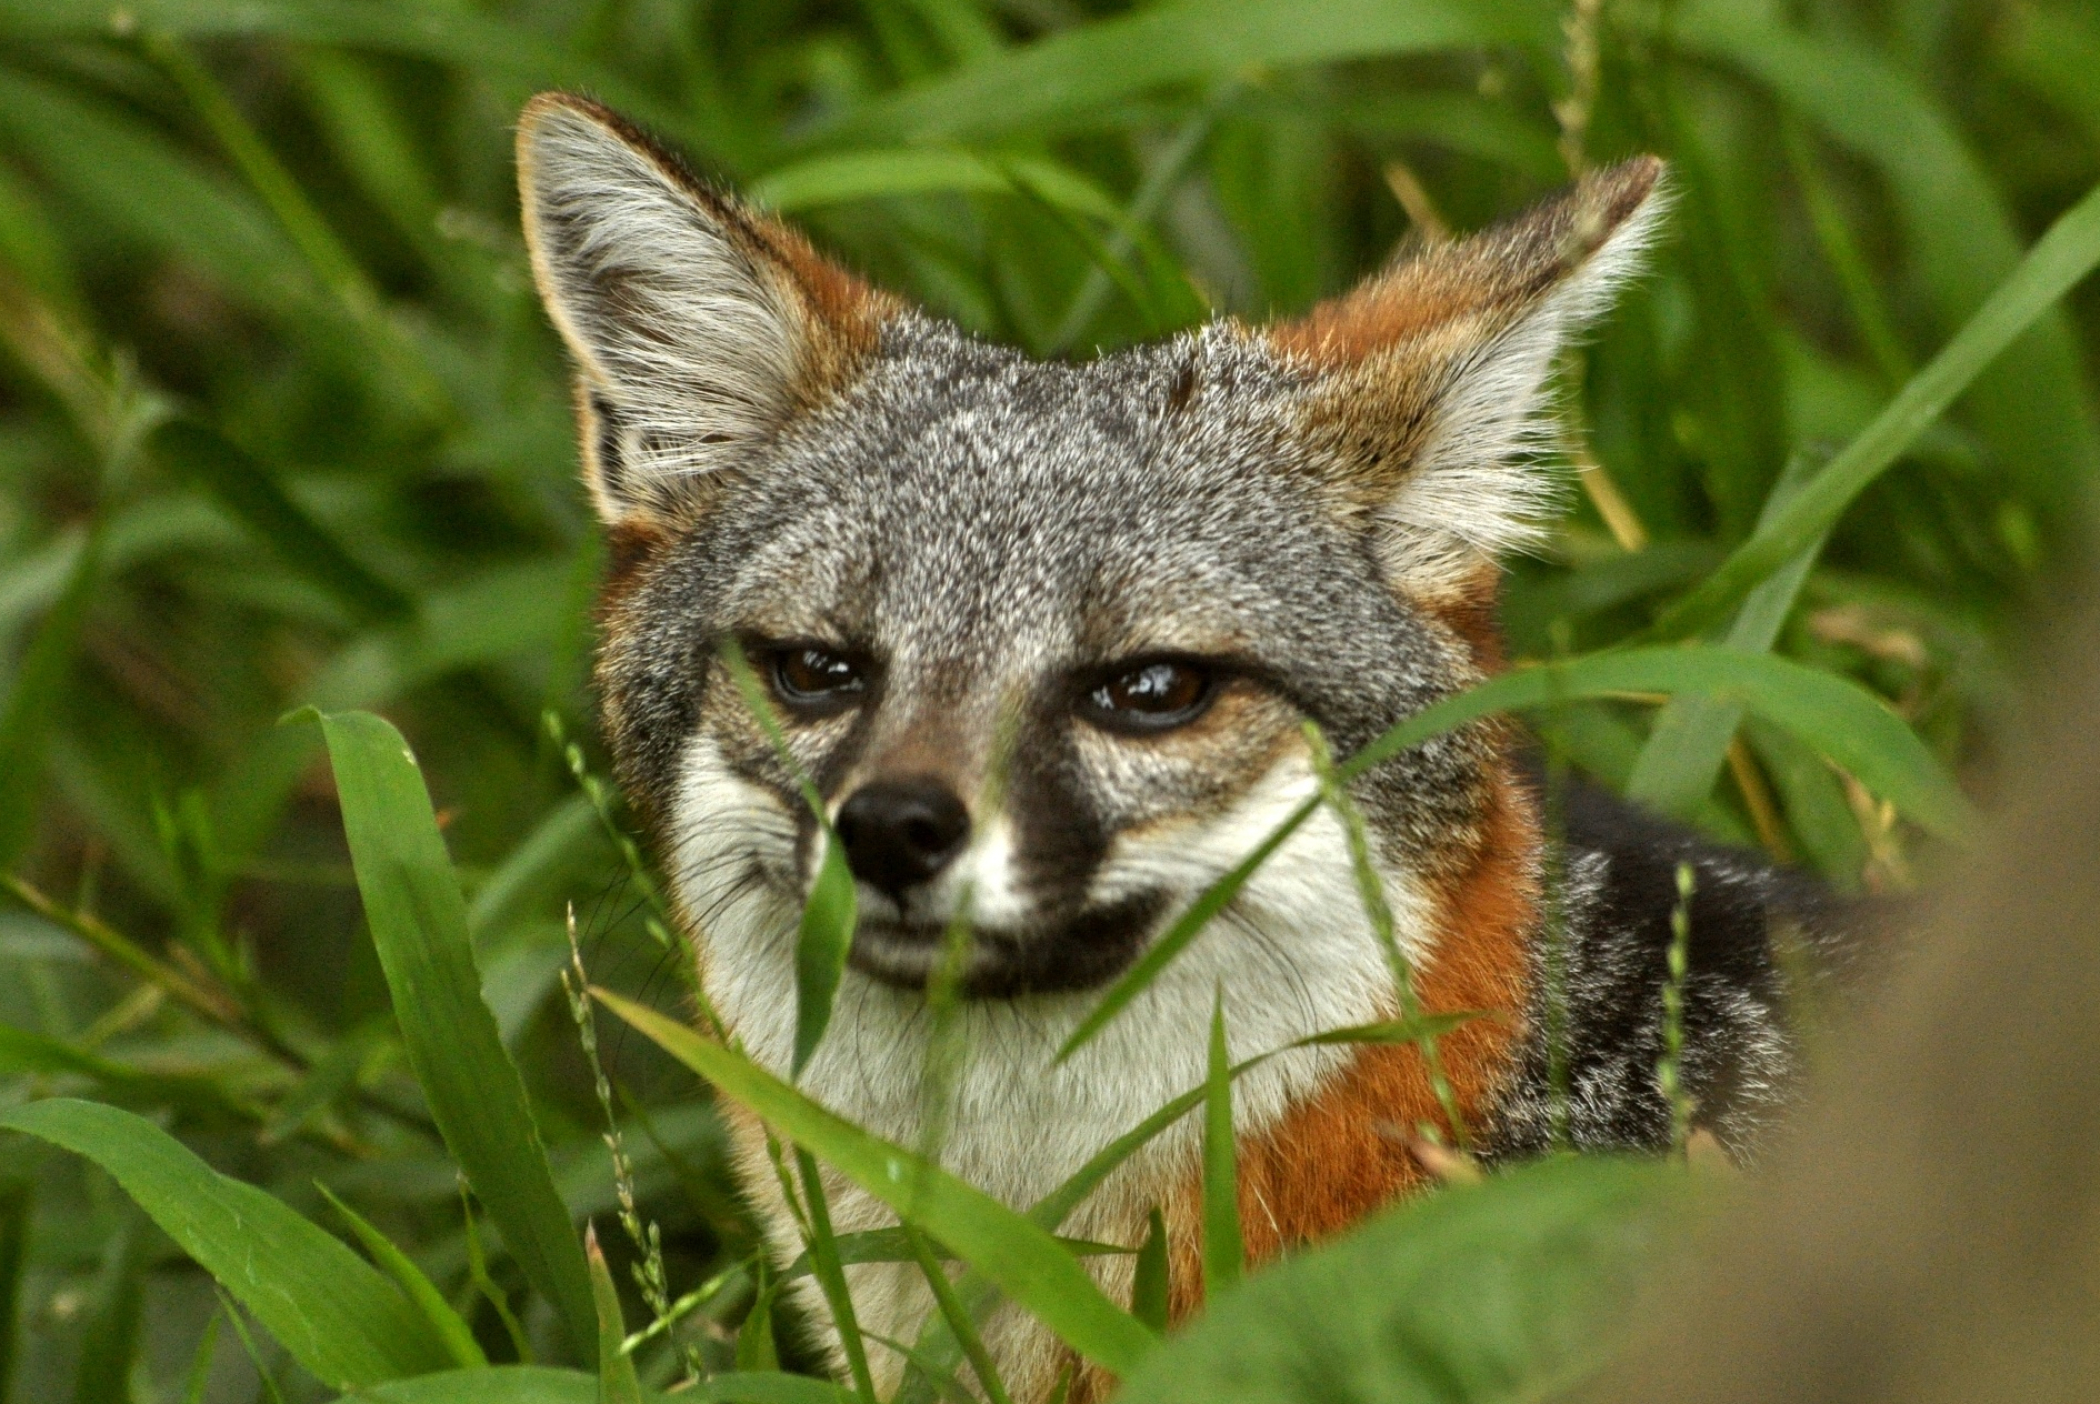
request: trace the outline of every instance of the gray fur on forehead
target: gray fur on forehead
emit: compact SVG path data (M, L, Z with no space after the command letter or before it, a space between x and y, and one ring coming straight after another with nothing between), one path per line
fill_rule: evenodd
M1032 659L1085 667L1152 650L1236 654L1282 678L1450 682L1460 656L1448 638L1386 585L1372 543L1328 508L1293 421L1308 379L1241 332L1219 326L1082 365L1038 362L910 314L889 324L878 352L849 391L787 432L701 527L710 558L735 564L709 611L721 626L839 639L903 664L991 663L1017 650Z

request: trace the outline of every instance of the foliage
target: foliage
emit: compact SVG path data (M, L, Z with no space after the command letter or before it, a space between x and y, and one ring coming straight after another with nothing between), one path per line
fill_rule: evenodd
M1514 570L1505 611L1521 671L1407 724L1390 748L1489 707L1523 707L1557 759L1738 841L1761 843L1850 886L1892 887L1962 829L2018 707L2022 628L2083 553L2100 454L2086 372L2100 316L2088 273L2100 249L2100 21L2072 0L1494 0L593 0L0 1L0 1033L0 1399L455 1399L647 1398L698 1368L707 1399L839 1400L775 1295L779 1277L875 1259L969 1263L917 1353L929 1376L987 1368L969 1321L1003 1292L1130 1377L1134 1398L1539 1398L1591 1362L1667 1230L1677 1173L1612 1164L1539 1166L1449 1193L1236 1285L1236 1254L1210 1256L1219 1308L1160 1347L1165 1259L1148 1245L1135 1315L1095 1289L1056 1230L1086 1188L1172 1118L1230 1106L1225 1063L1046 1202L1018 1213L836 1119L648 1004L690 1013L691 972L588 746L588 605L601 554L574 480L563 366L528 286L509 181L510 122L532 90L588 89L799 220L850 263L972 328L1046 354L1118 345L1219 312L1295 312L1413 240L1486 224L1590 165L1642 149L1671 158L1677 207L1655 269L1565 372L1572 508L1551 552ZM716 1104L687 1061L806 1151L893 1198L911 1233L832 1236L805 1175L811 1253L761 1271ZM572 905L590 979L676 1057L607 1020L606 1071L560 998ZM805 920L805 1030L816 1039L843 944L837 903ZM1133 976L1146 979L1231 893L1219 888ZM1231 1157L1211 1154L1209 1212L1228 1241ZM1335 1035L1432 1043L1447 1024L1417 1020Z

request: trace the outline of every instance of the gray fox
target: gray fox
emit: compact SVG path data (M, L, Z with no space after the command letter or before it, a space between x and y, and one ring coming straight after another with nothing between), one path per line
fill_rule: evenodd
M582 98L548 93L525 108L517 142L524 225L540 293L574 360L583 472L610 541L596 678L617 773L663 864L715 1010L754 1058L785 1073L794 1039L797 916L827 841L719 654L734 639L762 678L796 760L820 791L858 887L860 917L830 1032L799 1078L806 1092L863 1127L910 1146L922 1136L930 1032L925 987L961 903L975 932L963 974L964 1061L949 1099L943 1163L1013 1205L1029 1205L1169 1099L1203 1082L1213 999L1221 993L1235 1059L1396 1014L1394 985L1354 883L1345 830L1327 809L1299 830L1129 1010L1064 1063L1053 1056L1106 984L1317 786L1305 718L1342 754L1503 666L1495 616L1500 558L1536 540L1556 496L1540 465L1555 357L1636 270L1665 207L1660 161L1629 160L1486 234L1423 248L1298 320L1256 327L1228 319L1081 364L1035 361L919 311L824 259L796 232L703 183L614 114ZM1418 745L1353 785L1424 1008L1488 1012L1442 1039L1447 1079L1480 1155L1665 1144L1672 1119L1655 1080L1676 865L1696 868L1683 1071L1703 1128L1748 1156L1794 1075L1771 929L1829 926L1817 888L1587 795L1569 800L1558 916L1550 921L1542 800L1520 732L1491 719ZM1404 1128L1449 1126L1417 1050L1408 1045L1297 1048L1244 1073L1234 1096L1244 1235L1257 1259L1333 1232L1426 1180ZM1134 1246L1157 1205L1169 1229L1173 1311L1198 1298L1199 1127L1186 1120L1122 1166L1065 1224L1068 1234ZM869 1263L850 1270L863 1328L909 1341L932 1306L916 1266ZM986 1339L1017 1399L1046 1398L1065 1358L1042 1329L1011 1312L990 1321ZM737 1132L746 1182L784 1253L800 1246L755 1121ZM880 1204L840 1179L828 1187L840 1231L890 1223ZM1128 1256L1089 1260L1110 1291L1130 1291ZM998 805L983 800L996 756L1008 756ZM1548 979L1546 932L1565 954Z

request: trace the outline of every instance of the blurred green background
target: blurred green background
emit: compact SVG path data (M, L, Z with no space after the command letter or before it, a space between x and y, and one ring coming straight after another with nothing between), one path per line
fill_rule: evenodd
M572 1210L607 1215L614 1189L588 1073L556 981L571 901L594 978L675 996L669 963L584 774L599 772L585 684L598 543L574 475L562 354L533 297L516 227L510 124L530 92L569 86L623 108L714 176L790 214L840 259L974 330L1046 354L1085 354L1223 313L1261 319L1341 290L1404 244L1483 227L1595 164L1643 150L1672 160L1676 210L1654 268L1565 372L1573 508L1551 552L1513 572L1507 614L1518 657L1593 649L1639 630L1747 535L1789 455L1843 445L1978 307L2047 224L2100 180L2100 12L2077 0L1809 0L1719 3L1189 0L1137 6L1065 0L0 1L0 871L0 1100L71 1087L156 1114L214 1163L327 1221L318 1178L410 1247L500 1357L510 1336L473 1284L456 1180L403 1064L315 728L275 724L302 703L382 711L416 747L464 878L490 999L526 1076ZM2081 559L2100 456L2091 386L2100 290L2088 285L2036 323L1840 522L1778 640L1781 652L1858 678L1886 697L1981 797L2019 706L2026 642ZM97 1171L0 1141L0 1386L13 1400L264 1398L250 1356L212 1318L214 1289ZM719 1122L691 1079L639 1044L607 1037L646 1214L662 1221L674 1294L728 1272L687 1337L721 1361L752 1298L750 1229L728 1190ZM1919 857L1912 834L1799 740L1748 725L1717 788L1676 807L1721 836L1764 845L1849 887L1906 887ZM1632 703L1568 707L1540 725L1577 769L1625 785L1652 710ZM265 1338L255 1348L291 1399L321 1396ZM522 1303L516 1268L492 1247L493 1281ZM545 1342L548 1310L527 1306L523 1330Z

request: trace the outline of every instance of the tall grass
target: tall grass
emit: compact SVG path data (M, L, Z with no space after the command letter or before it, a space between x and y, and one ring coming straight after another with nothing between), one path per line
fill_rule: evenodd
M1220 311L1260 318L1338 290L1401 244L1485 225L1590 165L1643 149L1671 158L1678 200L1656 267L1564 374L1574 501L1550 553L1513 571L1505 611L1520 672L1403 727L1385 753L1481 709L1522 707L1561 763L1851 886L1888 887L1967 828L2019 706L2022 639L2087 549L2100 455L2088 369L2099 326L2100 20L2074 0L1677 0L1175 0L1133 7L1076 0L422 0L0 0L0 1075L0 1400L145 1399L636 1399L702 1373L714 1398L835 1399L840 1388L796 1375L818 1359L776 1295L779 1276L871 1260L967 1265L915 1353L921 1391L991 1371L969 1323L1004 1294L1150 1398L1540 1397L1587 1366L1669 1208L1668 1181L1616 1166L1558 1165L1406 1210L1344 1247L1248 1277L1215 1253L1216 1311L1162 1348L1163 1255L1141 1254L1136 1314L1098 1291L1059 1224L1113 1162L1175 1117L1230 1107L1226 1064L1041 1205L1010 1208L825 1114L744 1060L648 1008L689 1010L690 971L600 778L584 684L599 547L574 481L563 366L528 286L511 195L510 121L530 91L575 86L620 106L880 280L976 330L1047 354L1121 345ZM831 1235L812 1196L806 1260L764 1267L729 1178L719 1094L755 1105L780 1133L783 1174L814 1156L878 1194L898 1183L908 1234ZM805 921L804 1037L819 1039L844 939L836 906ZM652 1037L601 1019L586 1059L562 983L571 903L598 997ZM1440 1025L1342 1032L1433 1047ZM1198 935L1197 911L1132 978Z

